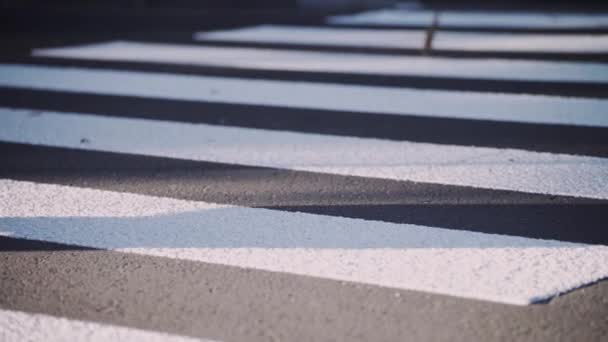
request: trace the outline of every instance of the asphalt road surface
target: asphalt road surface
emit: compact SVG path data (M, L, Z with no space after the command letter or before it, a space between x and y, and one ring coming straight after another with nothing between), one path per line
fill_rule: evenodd
M330 17L324 23L263 23L201 29L100 34L77 32L16 36L3 48L0 70L0 341L79 341L208 341L605 341L608 337L608 236L608 14L492 13L388 9Z

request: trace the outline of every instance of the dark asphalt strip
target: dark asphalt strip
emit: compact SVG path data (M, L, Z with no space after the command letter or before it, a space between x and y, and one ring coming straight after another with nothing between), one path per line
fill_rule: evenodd
M242 42L215 40L213 41L199 41L198 44L210 46L243 47L310 51L320 51L350 53L358 53L388 55L418 55L461 58L492 58L515 59L565 61L585 61L608 62L608 53L602 52L575 53L571 52L551 52L505 51L483 51L461 50L445 50L434 48L430 51L424 50L422 44L420 49L404 48L360 47L315 45L311 44L283 43L274 43Z
M450 57L459 58L457 57L478 58L492 58L515 59L538 60L567 61L594 62L608 62L608 52L596 53L548 52L542 52L493 51L468 51L446 50L437 49L435 48L430 55L433 56Z
M34 240L14 238L0 235L0 253L11 252L35 252L68 251L93 251L98 249L89 247L77 246L51 242Z
M0 87L0 106L12 108L93 114L102 116L135 118L253 128L356 137L455 145L500 148L513 148L533 151L604 157L608 157L608 128L490 121L383 114L373 114L278 107L145 98L124 96L90 94L7 88Z
M418 224L452 229L585 243L608 245L608 232L605 228L605 214L608 209L608 201L558 196L543 195L455 186L336 175L164 158L7 143L0 143L0 178L66 185L181 199L266 208L270 209L401 223Z
M6 57L0 57L0 62L50 66L94 68L117 70L173 73L172 74L214 76L238 78L278 80L329 83L426 89L522 94L566 96L592 98L608 98L608 83L564 82L557 81L553 82L541 81L485 79L470 79L443 77L387 75L382 75L347 73L336 73L297 71L280 71L239 68L197 66L155 63L102 61L67 59L44 57Z
M53 315L75 319L226 341L386 341L403 340L426 341L494 341L514 340L523 341L600 341L608 332L608 282L601 282L557 298L547 304L521 307L404 290L397 290L360 284L189 261L107 251L86 251L70 250L68 245L62 251L48 252L53 248L15 252L14 245L28 243L4 236L0 241L0 308Z

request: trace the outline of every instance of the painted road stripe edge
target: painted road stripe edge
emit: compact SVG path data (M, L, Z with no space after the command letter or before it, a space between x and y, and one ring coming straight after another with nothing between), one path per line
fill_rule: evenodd
M80 113L105 116L134 118L262 129L366 138L454 145L520 149L532 151L603 157L608 157L608 128L581 126L564 126L458 119L357 113L267 106L259 106L193 101L158 99L124 96L75 93L0 87L0 107Z
M87 341L91 342L124 341L159 342L164 341L187 342L211 342L211 341L137 329L93 322L82 321L53 316L0 309L0 340L7 342L29 341L34 342L48 342Z
M0 202L3 208L0 224L3 235L136 253L349 281L523 305L542 300L608 276L608 247L576 244L408 225L260 209L247 208L95 190L8 180L1 180Z
M230 30L195 33L194 39L200 41L217 41L241 43L267 43L341 46L350 47L405 49L424 49L425 30L396 30L362 29L318 28L303 26L263 25ZM439 50L471 51L542 52L553 53L562 52L595 53L608 51L608 35L576 34L548 35L516 33L518 34L498 33L447 32L439 30L435 34L432 47Z
M558 97L552 96L468 92L331 84L290 81L279 81L165 74L78 68L71 68L0 64L0 86L22 88L111 95L137 96L142 97L257 105L279 106L315 109L352 111L371 114L375 113L515 122L608 127L608 117L605 113L608 107L608 100Z
M32 50L32 56L45 57L110 61L158 63L284 71L350 73L372 75L405 76L409 75L471 79L490 79L562 82L608 83L608 65L599 63L562 62L496 59L474 59L415 56L400 56L301 51L290 51L274 49L232 47L221 47L157 43L146 43L126 41L113 41L104 43Z
M431 144L310 134L139 119L109 117L3 108L0 112L0 141L144 155L315 172L352 176L467 186L490 189L602 199L608 199L608 182L600 181L608 178L608 159L592 157L533 152L518 150Z
M530 12L501 13L478 11L474 12L452 11L441 11L439 18L439 26L448 28L467 27L506 28L526 28L549 29L572 28L592 28L608 26L608 15L599 15L559 13L549 15ZM333 16L328 18L327 22L333 24L344 25L411 26L429 26L433 21L433 11L415 10L383 9L354 14Z
M608 201L444 185L336 175L258 167L118 153L0 142L0 155L6 156L0 170L0 178L89 188L195 201L199 201L286 211L378 221L438 227L459 230L579 243L608 245L608 238L603 224Z
M608 35L574 34L553 35L533 34L478 33L474 32L450 32L440 31L436 33L433 43L433 48L440 50L463 51L496 52L537 52L560 53L603 53L608 52Z

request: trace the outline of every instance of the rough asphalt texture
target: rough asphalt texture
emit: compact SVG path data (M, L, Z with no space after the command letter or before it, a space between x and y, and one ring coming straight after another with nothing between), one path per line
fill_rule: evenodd
M1 308L20 310L212 339L231 341L264 341L299 340L340 341L344 340L367 341L423 340L428 341L513 341L601 341L608 333L608 282L601 282L555 299L549 303L522 307L349 283L208 264L104 251L83 250L77 247L3 238L0 245L4 251L0 256L3 267Z

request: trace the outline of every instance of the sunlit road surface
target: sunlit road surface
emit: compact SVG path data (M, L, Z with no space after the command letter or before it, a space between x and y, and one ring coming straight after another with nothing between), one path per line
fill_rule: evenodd
M134 340L149 341L338 341L605 340L608 332L608 236L605 225L608 197L608 47L608 14L484 13L387 9L327 18L325 24L300 26L265 23L226 29L183 31L160 35L145 32L117 37L39 40L24 54L6 54L0 61L0 341Z

